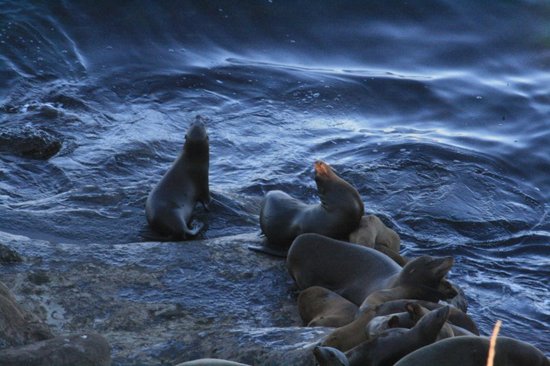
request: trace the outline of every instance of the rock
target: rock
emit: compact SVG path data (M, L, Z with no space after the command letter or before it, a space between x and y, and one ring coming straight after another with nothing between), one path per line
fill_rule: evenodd
M25 266L8 266L2 278L17 295L24 297L26 307L45 318L54 332L93 332L103 334L111 343L113 365L147 365L174 364L204 358L216 358L252 365L267 364L314 365L312 349L331 330L327 328L304 328L298 313L295 286L286 269L284 260L256 253L247 249L248 245L261 243L257 234L248 234L204 240L172 243L90 244L83 245L53 243L0 233L0 241L18 249L25 260ZM34 272L43 272L50 281L37 285L29 281L29 267Z
M7 246L3 244L0 244L0 263L4 264L19 263L23 261L23 260L19 254L14 250Z
M27 126L20 127L0 128L0 150L9 152L20 156L38 159L47 159L58 153L62 146L61 140L45 129Z
M0 282L0 348L23 345L42 340L48 339L53 337L53 335L47 326L32 314L21 307L16 301L14 297L6 286Z
M110 347L105 338L100 335L91 333L87 334L57 337L47 340L20 347L6 349L0 351L0 366L49 366L53 365L58 366L107 366L111 364L110 351Z

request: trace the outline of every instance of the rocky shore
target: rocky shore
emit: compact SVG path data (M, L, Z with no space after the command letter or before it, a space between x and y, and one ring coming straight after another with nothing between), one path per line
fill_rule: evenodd
M109 343L112 365L172 365L185 361L204 357L221 358L251 364L277 365L282 363L297 365L314 365L311 349L331 329L302 327L296 305L296 290L282 260L255 253L246 248L251 244L260 244L258 234L247 234L206 240L172 243L91 244L83 245L46 242L0 232L0 243L6 260L0 260L1 280L13 295L15 301L42 326L43 338L55 343L56 337L69 341L80 341L100 335ZM8 354L18 347L33 344L36 349L39 339L32 338L18 343L1 342L2 352ZM102 341L97 339L94 348Z

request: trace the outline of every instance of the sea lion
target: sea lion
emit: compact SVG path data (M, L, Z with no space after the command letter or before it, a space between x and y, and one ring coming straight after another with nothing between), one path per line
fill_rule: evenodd
M407 355L397 362L394 366L422 366L427 365L450 366L486 366L489 346L489 339L484 337L474 336L466 336L445 339L419 349ZM497 337L495 351L494 365L519 366L529 365L530 366L550 366L550 361L541 351L529 344L518 340L506 337Z
M209 166L209 140L204 123L205 119L198 115L195 121L191 124L185 137L186 140L181 154L150 193L146 202L146 212L147 220L151 228L161 234L171 236L174 240L185 239L188 235L195 236L202 229L203 224L199 223L189 228L192 213L197 202L201 202L206 210L211 200L209 189L209 180L208 176Z
M315 177L320 204L306 204L279 190L269 191L262 202L260 213L260 222L261 230L265 237L263 245L258 247L250 245L250 249L278 256L285 257L289 247L295 238L302 233L316 233L339 239L347 239L350 233L357 228L364 212L364 206L358 191L350 184L338 176L329 165L321 161L316 161L314 165Z
M355 304L364 307L386 301L402 298L422 299L437 302L443 296L437 289L442 279L450 269L453 263L453 257L438 257L423 256L410 261L402 268L387 256L373 249L333 239L317 234L302 234L295 239L288 253L287 262L287 269L301 290L313 286L321 286L333 291Z
M406 355L418 349L434 342L441 328L447 319L449 312L449 305L433 311L426 315L411 329L397 328L388 329L377 337L362 343L356 347L345 353L345 359L337 353L341 351L333 348L324 353L322 346L319 350L314 350L314 354L318 362L322 366L331 366L335 365L354 366L385 365L392 365ZM339 355L339 357L333 357L334 354Z
M367 215L362 217L358 228L349 235L349 242L376 249L392 258L397 263L402 266L406 264L407 260L399 254L400 250L400 237L395 231L389 228L375 215Z
M412 303L418 304L430 310L438 309L444 305L428 301L409 299L400 299L386 302L374 307L370 307L365 310L360 312L354 321L342 327L336 329L326 337L326 339L322 342L323 346L336 348L342 351L346 351L367 340L366 327L373 318L377 316L387 315L407 311L406 305ZM454 325L474 334L479 336L479 331L474 321L466 314L462 311L454 307L450 307L448 321Z
M341 327L353 321L355 317L358 307L354 304L334 292L319 286L312 286L301 292L298 297L298 308L300 316L306 325L310 327L318 326L331 327Z

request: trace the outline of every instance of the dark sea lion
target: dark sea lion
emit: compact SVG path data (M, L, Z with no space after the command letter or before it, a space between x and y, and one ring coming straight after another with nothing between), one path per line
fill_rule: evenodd
M281 191L277 190L268 192L262 202L260 213L260 226L265 238L263 245L259 247L252 246L248 248L270 254L284 257L293 241L297 236L303 233L316 233L339 239L347 239L350 233L357 228L364 212L364 206L358 191L350 184L338 176L329 165L321 161L316 161L314 165L316 185L321 202L320 204L306 204Z
M392 365L400 359L410 353L418 349L434 342L441 328L447 319L449 312L449 305L433 311L426 315L411 329L395 328L386 330L377 337L362 343L356 347L345 353L345 360L341 357L335 357L334 354L338 355L338 350L333 348L324 353L322 347L314 351L314 355L321 366L343 365L349 366Z
M419 349L402 358L394 366L422 366L427 365L450 366L486 366L489 346L489 339L484 337L472 336L464 336L445 339ZM550 360L539 350L531 345L521 341L506 337L497 337L496 342L494 365L519 366L550 366Z
M333 239L317 234L302 234L295 239L289 251L287 259L287 269L301 290L313 286L320 286L333 291L357 305L367 306L376 304L382 298L386 301L402 298L414 298L432 301L438 301L442 295L437 289L442 279L451 268L453 261L451 257L440 258L427 256L420 257L410 261L406 266L402 268L387 256L373 249ZM396 293L392 299L392 291Z
M186 139L182 153L148 196L146 204L146 212L147 220L151 228L161 234L169 236L173 239L177 240L196 235L203 227L202 223L189 227L192 214L197 202L201 202L207 210L211 199L209 189L209 180L208 176L209 166L209 143L203 117L197 116L195 121L190 125L185 138Z
M299 313L302 319L307 326L341 327L353 321L355 317L358 307L354 304L334 292L319 286L314 286L308 288L300 293L298 297L298 307Z

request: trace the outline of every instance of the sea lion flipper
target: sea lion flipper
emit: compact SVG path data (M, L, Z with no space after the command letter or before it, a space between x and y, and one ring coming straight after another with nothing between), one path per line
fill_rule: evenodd
M185 233L192 236L196 236L204 226L204 223L197 221L193 221L189 227L186 225L185 224L184 231Z
M267 245L267 241L265 239L263 245L248 245L248 249L258 252L282 258L286 258L288 253L288 249L285 249L275 248L271 246Z

